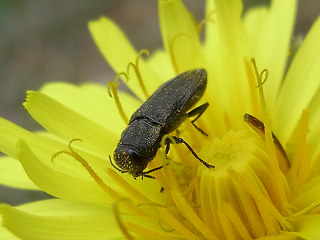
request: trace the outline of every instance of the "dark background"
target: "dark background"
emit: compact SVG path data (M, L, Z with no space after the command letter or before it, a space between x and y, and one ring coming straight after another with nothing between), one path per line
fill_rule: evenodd
M144 49L150 50L162 47L159 25L156 0L77 0L60 1L52 0L36 0L32 1L12 0L0 0L0 116L5 118L29 130L37 129L38 127L22 106L25 96L25 91L31 89L38 89L45 83L49 81L65 81L75 83L91 81L106 84L107 81L112 80L115 74L102 57L95 46L87 28L87 21L105 15L112 19L122 28L137 50ZM305 35L320 12L320 0L304 0L299 2L295 34ZM40 198L45 195L32 192L14 191L0 186L0 202L8 202L15 204L34 198ZM184 0L185 5L195 16L199 22L203 17L205 0ZM270 2L266 0L246 0L245 5L245 10L251 6Z

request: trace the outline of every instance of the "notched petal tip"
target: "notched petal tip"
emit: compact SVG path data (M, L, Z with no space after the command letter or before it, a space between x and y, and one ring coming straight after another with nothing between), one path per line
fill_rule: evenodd
M26 98L24 103L23 101L23 105L25 109L28 109L28 105L30 102L32 98L32 94L36 91L29 90L27 91L26 92Z

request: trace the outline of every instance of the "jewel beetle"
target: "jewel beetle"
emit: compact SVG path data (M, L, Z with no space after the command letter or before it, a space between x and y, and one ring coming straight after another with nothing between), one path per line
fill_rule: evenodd
M144 171L148 164L155 156L160 146L160 143L163 136L174 131L183 123L186 118L195 117L191 122L193 126L203 134L208 135L195 125L195 121L202 115L209 105L207 102L194 109L190 110L198 101L203 96L207 83L207 73L205 69L195 69L190 71L185 72L166 82L157 89L133 114L126 129L122 132L120 140L114 152L113 156L116 166L113 164L110 155L109 158L112 166L122 173L129 173L135 178L141 176L153 178L149 173L162 168L161 166L148 171ZM198 160L208 168L214 168L214 166L209 164L200 158L198 156L187 142L180 137L174 136L175 144L183 143ZM171 142L168 137L166 144L166 154L169 151Z

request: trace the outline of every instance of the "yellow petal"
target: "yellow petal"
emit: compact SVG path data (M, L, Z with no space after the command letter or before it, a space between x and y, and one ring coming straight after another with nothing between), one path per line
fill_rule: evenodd
M94 150L97 154L101 154L101 156L107 156L115 146L120 134L116 135L113 132L109 131L102 126L92 121L51 98L39 92L29 91L25 105L26 108L33 118L39 122L42 126L50 132L66 139L69 141L74 138L80 138L88 149Z
M300 48L291 65L280 92L276 105L274 114L275 118L274 123L275 131L280 140L286 142L297 123L303 109L307 108L317 92L320 85L320 68L319 70L320 62L320 18L317 19Z
M111 201L107 194L89 177L83 177L83 171L79 171L78 175L79 177L72 176L56 170L55 168L55 163L51 162L50 160L46 162L40 160L30 149L24 142L19 142L18 147L18 157L30 179L40 188L52 195L60 198L65 199L73 200L83 202L93 202L101 204L110 204Z
M0 151L11 157L16 157L16 144L19 136L21 139L30 138L34 136L34 135L28 131L12 123L5 119L1 118L0 119Z
M29 179L21 165L21 163L15 159L8 157L0 157L0 184L2 184L11 187L24 189L33 190L39 190L39 188Z
M92 121L97 123L111 131L117 134L123 130L126 125L121 119L120 115L115 113L118 111L113 99L108 95L106 85L105 87L95 84L89 84L78 86L66 83L48 83L39 91L53 99L79 113ZM123 104L126 113L130 115L138 108L141 103L134 97L120 92L120 100Z
M180 0L159 0L159 18L163 41L166 51L170 53L171 61L175 71L177 74L191 69L205 67L204 60L202 53L201 45L199 39L199 34L197 30L197 26L195 21L193 17L185 8Z
M35 154L39 160L46 164L50 163L52 157L56 152L68 149L66 142L54 136L47 133L35 133L29 132L10 122L4 119L0 119L0 150L9 156L18 159L17 148L18 142L22 140L28 144L28 145ZM106 161L107 157L113 150L111 146L104 146L109 152L105 155L100 155L82 147L87 145L85 143L81 143L80 147L74 145L73 147L81 156L85 157L90 164L96 166L101 169L105 169L106 165L110 165L110 163ZM67 161L58 161L54 166L67 173L70 174L75 172L77 176L82 175L83 169L78 163L75 168L75 162L67 159ZM85 176L87 177L87 173Z
M21 240L21 238L19 238L16 236L6 228L2 226L1 214L0 216L0 240Z
M251 31L247 27L250 44L253 56L260 67L268 69L270 76L267 83L264 86L266 101L269 109L273 107L280 85L282 81L288 57L289 45L291 41L291 36L294 24L297 1L293 0L273 0L270 8L267 12L264 8L255 9L251 10L247 15L245 19L246 27L251 26Z
M126 227L131 231L144 236L142 239L167 239L176 239L179 237L176 233L164 232L157 218L137 216L123 213L119 211L116 217L115 212L108 208L100 207L95 205L75 202L58 199L47 200L30 203L17 207L13 207L6 205L0 205L0 212L2 213L4 221L3 222L4 226L23 239L30 239L34 240L41 239L93 239L124 239L124 236L118 225L116 218Z
M32 212L25 212L13 207L6 205L0 205L0 210L3 217L3 225L9 230L22 239L29 240L41 240L46 239L51 240L60 239L73 240L90 239L118 239L124 236L117 226L116 222L112 215L112 211L105 208L100 208L100 212L97 211L98 208L93 206L92 207L77 203L62 205L64 204L50 204L50 201L45 201L45 211L42 211L43 203L39 202L39 208L33 207L34 211ZM48 208L53 214L41 215L48 213ZM80 205L84 209L81 211ZM82 217L79 213L83 213Z
M264 26L265 26L267 21L270 14L270 10L266 7L265 6L261 7L252 8L247 11L245 15L243 20L247 35L248 40L249 42L250 48L254 57L256 57L256 54L259 49L259 40L262 41L260 35L263 34Z
M254 87L255 83L248 83L246 69L245 60L251 57L248 51L248 43L246 37L246 33L241 19L242 9L242 2L239 0L216 0L213 5L213 1L207 1L208 6L207 13L207 17L214 21L206 23L206 38L205 55L208 68L208 82L207 91L214 102L215 109L212 113L212 121L224 123L226 119L239 119L239 121L234 121L238 126L231 126L232 129L243 128L241 120L244 112L252 112L252 103L250 97L250 91L257 91ZM219 129L224 127L220 124L215 124ZM217 132L222 131L217 128Z
M158 50L153 53L148 60L148 64L153 70L155 72L161 77L161 81L163 82L167 81L176 75L170 61L170 57L166 52L162 50Z
M103 207L88 203L83 203L71 201L60 199L48 199L43 201L32 202L17 206L17 209L27 213L32 213L37 215L48 216L91 216L101 214L110 214L110 208Z
M311 209L320 204L320 176L316 176L318 177L315 177L306 184L299 188L299 193L292 201L292 205L295 206L296 210L299 211L306 211L306 209Z
M41 155L45 153L49 153L49 159L51 158L52 154L60 150L65 147L65 145L55 139L48 135L46 136L30 132L6 120L7 119L0 118L0 151L13 158L17 158L16 151L17 142L22 139L29 144L34 151Z
M304 216L299 216L292 219L291 221L294 227L294 231L291 233L298 237L302 238L306 240L315 240L320 239L320 230L319 225L320 219L320 215L302 215Z
M102 17L94 21L89 22L89 29L92 36L94 40L100 51L112 68L118 73L127 71L127 67L129 62L135 63L138 54L137 53L122 31L117 27L115 23L104 17ZM159 77L147 66L143 59L139 59L139 69L141 73L145 85L149 94L151 94L161 82ZM137 77L132 71L130 75L130 79L128 82L130 89L141 99L146 99L138 83Z
M320 146L320 124L319 126L320 118L320 107L319 109L320 103L320 89L318 89L315 93L313 98L309 104L308 107L308 112L310 116L310 120L309 125L310 123L309 132L309 141L314 151L312 152L316 152L315 148L316 149L318 150ZM320 70L318 76L319 82L320 80Z

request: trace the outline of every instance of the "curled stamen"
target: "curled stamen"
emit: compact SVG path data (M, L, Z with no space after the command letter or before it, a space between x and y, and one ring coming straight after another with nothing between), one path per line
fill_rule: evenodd
M77 138L75 138L70 141L68 145L69 151L60 151L56 153L52 156L52 160L61 154L66 154L72 157L73 157L73 159L80 163L87 171L89 174L101 188L108 192L110 188L106 185L103 181L96 173L91 167L86 160L84 160L77 152L76 153L72 147L72 143L76 141L82 141L81 139Z
M66 154L70 156L84 167L89 174L94 180L102 189L106 194L113 199L118 200L122 198L122 196L120 195L105 183L101 177L96 173L86 160L81 157L78 153L74 151L72 147L72 143L76 141L82 141L81 139L75 138L70 141L68 145L69 151L65 150L66 151L60 151L56 153L52 156L52 160L56 157L61 154ZM146 215L146 213L132 204L133 203L129 203L124 206L131 212L135 214L142 215Z
M75 138L69 141L71 142L68 143L68 147L70 151L71 152L69 152L65 150L56 152L56 153L52 155L51 160L53 163L54 161L54 159L60 155L62 154L66 154L73 157L74 152L75 153L72 147L72 143L76 141L78 141L82 142L82 140L78 138Z
M256 87L259 88L261 88L264 83L265 83L269 76L269 71L266 69L264 69L259 73L254 57L253 59L252 57L251 61L252 65L254 68L255 73L258 84Z
M128 81L128 76L126 73L122 72L119 72L115 77L113 82L108 82L107 88L109 96L112 97L113 95L114 100L120 115L122 119L126 125L129 123L129 119L125 113L119 99L118 93L117 92L118 80L121 76L122 74Z
M113 82L108 82L107 88L109 96L112 97L113 97L114 93L113 95L114 92L112 86L118 86L119 82L118 84L118 80L121 76L122 74L126 80L127 82L128 80L128 75L124 72L119 72L121 73L117 73L117 75L115 77Z
M178 65L174 56L174 50L173 52L174 47L174 43L179 37L183 37L183 36L187 38L190 38L187 34L183 33L179 33L181 34L178 34L171 39L170 38L169 45L169 56L171 57L172 63L174 69L177 74L180 73L178 66Z
M280 166L280 162L277 155L272 133L270 119L269 121L267 110L264 94L263 84L265 83L268 77L268 71L266 68L259 73L254 57L253 59L252 57L251 62L253 66L256 77L257 83L258 83L259 95L262 113L262 119L264 124L265 130L265 141L269 157L270 163L269 161L269 166L274 174L274 178L273 180L275 185L277 185L275 195L280 206L283 212L288 202L288 195L290 191L288 186L288 182L286 182L281 171Z
M269 122L267 118L267 112L264 94L263 85L266 81L268 76L267 70L265 69L259 73L258 66L257 68L256 62L254 58L252 58L251 61L252 65L254 69L255 74L258 85L257 86L259 90L260 101L262 112L263 122L265 123L266 133L264 134L269 135L271 139L271 134ZM263 76L265 76L264 80L263 77Z
M266 82L269 76L269 71L267 69L263 69L260 74L261 83L260 83L255 87L259 88Z
M143 54L149 55L149 51L145 49L142 49L138 54L136 58L135 64L131 62L128 64L127 69L127 75L129 76L130 67L132 67L136 75L140 86L144 94L146 99L149 98L149 95L147 91L143 81L142 78L139 68L139 60Z
M199 35L201 31L206 23L211 22L211 23L215 23L214 19L212 19L212 15L216 12L215 11L211 11L206 18L202 19L197 25L197 31Z

